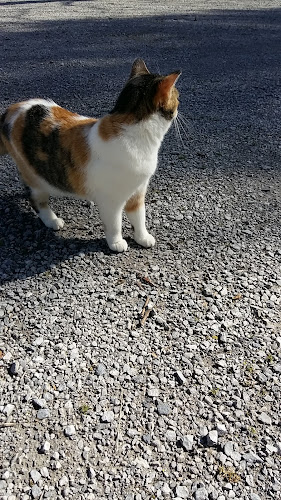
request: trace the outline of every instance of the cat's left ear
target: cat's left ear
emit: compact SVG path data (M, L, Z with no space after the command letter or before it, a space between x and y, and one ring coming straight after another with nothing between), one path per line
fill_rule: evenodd
M139 58L135 60L132 66L130 75L130 79L136 76L137 76L150 73L145 63L142 59Z
M180 69L168 75L161 80L158 85L158 94L164 96L162 97L167 97L170 92L172 88L176 83L181 73Z

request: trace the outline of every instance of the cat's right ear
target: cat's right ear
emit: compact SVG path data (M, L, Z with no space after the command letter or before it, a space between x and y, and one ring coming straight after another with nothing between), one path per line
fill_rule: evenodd
M150 73L145 63L142 59L139 58L135 60L132 66L130 75L130 79L136 76L137 76Z

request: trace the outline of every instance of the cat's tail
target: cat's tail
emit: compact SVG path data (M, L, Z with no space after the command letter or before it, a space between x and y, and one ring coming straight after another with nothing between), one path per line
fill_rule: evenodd
M3 155L8 153L8 152L5 145L3 141L3 128L6 116L6 113L4 113L0 118L0 155Z

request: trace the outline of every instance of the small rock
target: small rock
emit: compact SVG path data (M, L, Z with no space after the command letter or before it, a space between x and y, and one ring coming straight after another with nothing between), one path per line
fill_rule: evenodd
M50 414L50 413L49 409L45 408L38 410L37 414L37 418L40 420L42 420L46 418L49 418Z
M250 493L250 500L261 500L261 498L258 494L254 493Z
M7 486L7 482L4 480L0 480L0 490L6 489Z
M207 446L211 447L212 446L217 446L218 440L218 431L216 430L212 430L207 434L206 439Z
M177 486L175 491L177 496L177 497L182 498L190 498L189 491L189 489L185 486Z
M158 402L157 409L159 415L169 415L171 412L172 411L170 405L166 403L160 402Z
M224 343L228 342L227 341L227 333L225 331L221 331L219 335L219 342Z
M241 454L237 451L236 452L235 447L237 450L237 445L233 442L231 441L227 441L224 446L224 453L233 460L236 461L240 461L241 459Z
M103 363L99 363L96 367L95 371L96 375L100 376L104 376L106 373L106 367Z
M40 470L40 472L42 476L43 477L47 477L45 478L49 477L49 472L47 468L48 467L42 467Z
M217 433L218 431L218 436L222 436L226 434L227 432L226 426L225 425L221 423L217 423L216 427Z
M143 441L147 444L151 444L151 442L152 438L150 434L146 434L142 436Z
M266 450L268 453L269 454L277 453L278 452L278 448L270 444L267 444L266 446Z
M271 417L264 412L263 412L258 416L258 420L263 423L269 425L273 424L272 423Z
M64 432L65 436L70 437L76 434L76 430L74 425L68 425L64 430Z
M114 421L115 416L113 411L105 411L101 417L101 421L106 423L110 423Z
M95 471L93 467L88 467L87 471L87 475L89 478L90 479L94 479L96 475Z
M252 452L250 452L243 454L242 457L246 462L254 463L255 462L262 462L262 460L259 456Z
M165 482L162 488L162 490L161 490L164 496L169 496L171 494L171 490L167 482Z
M12 376L16 376L18 374L19 368L19 363L20 362L16 361L14 362L9 366L8 371L9 375Z
M31 490L31 493L33 498L39 498L41 496L42 492L40 488L35 484L35 486L34 484Z
M32 398L32 403L35 409L38 410L42 408L46 408L47 404L45 400L46 399L40 398L34 398L33 400Z
M7 404L4 409L4 412L7 417L9 417L15 408L15 405L11 404Z
M140 468L144 468L147 469L149 468L149 464L148 464L147 460L143 459L145 458L140 457L136 457L132 463L134 465Z
M30 471L30 475L33 482L36 483L41 479L41 473L34 469Z
M147 390L147 395L150 397L158 397L159 395L159 389L157 388L151 388Z
M184 436L183 436L181 440L180 441L182 446L185 450L186 451L191 451L193 447L193 443L194 437L193 435L188 434Z
M208 498L208 494L207 490L203 487L199 488L195 491L194 496L196 500L207 500Z
M61 487L66 486L68 483L69 482L67 476L62 476L59 481L60 488Z
M186 378L185 377L180 370L179 370L175 372L175 377L179 385L183 385L186 381Z
M41 447L40 450L40 452L45 454L49 452L50 450L50 443L49 441L45 441Z
M176 432L173 430L168 430L166 433L166 439L169 441L176 441Z

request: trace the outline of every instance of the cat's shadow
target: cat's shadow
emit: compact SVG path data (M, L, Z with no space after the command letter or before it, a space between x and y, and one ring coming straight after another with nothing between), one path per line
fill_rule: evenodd
M101 233L100 237L94 235L95 229L88 231L79 231L79 237L68 237L65 230L56 232L45 227L40 220L29 206L22 193L17 193L12 197L2 196L0 200L0 281L4 282L27 278L50 270L62 262L83 254L88 257L94 254L101 254L101 256L115 256L108 247L104 237L99 229L96 233ZM67 230L71 230L71 222L67 226ZM73 228L72 234L75 234L75 226Z

